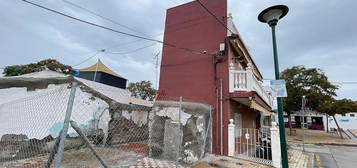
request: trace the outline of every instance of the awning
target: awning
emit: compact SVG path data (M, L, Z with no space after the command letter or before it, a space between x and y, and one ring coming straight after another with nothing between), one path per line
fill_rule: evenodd
M250 108L252 108L256 110L261 111L264 116L269 116L273 113L269 111L257 103L256 101L252 100L250 106Z
M124 77L123 77L111 70L100 61L102 60L98 60L97 63L91 66L86 68L78 69L80 72L84 72L88 71L92 72L93 71L104 72L111 75L125 79Z

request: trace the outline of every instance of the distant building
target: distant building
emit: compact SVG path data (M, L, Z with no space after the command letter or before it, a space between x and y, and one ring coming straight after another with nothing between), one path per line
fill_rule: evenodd
M355 112L350 112L352 113L347 113L343 115L339 114L336 114L335 117L337 121L340 128L347 129L357 129L357 113ZM329 126L329 128L337 128L336 124L332 116L329 116L328 122Z
M126 89L126 87L127 79L119 75L113 71L111 70L106 66L99 60L97 60L99 61L95 64L91 66L86 68L78 69L80 73L79 76L79 78L81 78L98 82L104 84L119 88Z
M303 122L304 121L305 128L317 130L324 130L327 128L326 119L326 115L323 113L319 113L315 111L306 111L305 114L304 114L301 112L296 112L293 114L291 114L291 120L292 128L302 128ZM285 127L288 128L289 128L288 119L288 117L286 113L284 115L284 119ZM303 118L304 115L304 119Z

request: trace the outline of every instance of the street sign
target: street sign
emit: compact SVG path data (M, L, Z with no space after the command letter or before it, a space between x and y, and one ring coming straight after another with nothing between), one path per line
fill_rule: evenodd
M287 93L285 80L271 80L271 82L270 83L273 97L287 97Z

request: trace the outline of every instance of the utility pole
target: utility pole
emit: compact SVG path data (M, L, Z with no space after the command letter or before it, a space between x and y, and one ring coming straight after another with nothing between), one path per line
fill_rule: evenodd
M305 96L302 96L302 110L301 108L302 114L302 121L303 121L302 125L303 139L303 151L305 151L305 132L304 134L305 126L305 105L306 101L305 100Z
M155 87L157 91L158 89L158 70L159 60L159 56L161 52L159 50L156 55L155 53L154 59L155 61L155 72L156 70L155 74L156 72L155 76L156 74L155 79Z

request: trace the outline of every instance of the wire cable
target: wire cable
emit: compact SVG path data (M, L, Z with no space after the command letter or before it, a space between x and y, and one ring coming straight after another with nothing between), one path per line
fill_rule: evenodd
M148 36L145 34L139 31L133 29L127 26L121 24L117 22L116 21L104 16L97 13L92 10L89 9L74 3L67 0L61 0L64 2L75 7L83 10L91 14L108 21L123 27L127 28L127 29L144 35L151 38L160 36L164 34L164 33L162 33L152 36ZM172 32L180 31L178 30L189 28L187 27L183 27L185 28L180 28L173 31L167 32L165 32L165 34L174 33ZM143 39L139 39L128 43L132 43L137 42L142 40ZM117 45L114 46L106 48L106 50L117 47ZM202 20L203 17L199 17L201 18L197 18L193 21ZM190 22L192 21L194 20L190 20ZM178 23L181 24L183 23ZM193 25L194 26L197 24Z
M133 53L141 50L147 48L151 47L157 44L158 43L152 43L152 44L142 47L129 51L125 52L107 52L105 53L112 54L116 54L123 55Z
M230 33L234 34L234 32L228 28L226 24L225 24L220 20L219 20L217 16L213 13L201 2L199 1L201 0L196 0L207 12L211 15L225 28L229 31L230 31Z
M173 44L150 38L137 35L121 31L101 25L84 20L74 17L58 11L54 10L38 4L26 0L22 0L22 1L32 5L46 10L71 19L93 26L104 29L120 34L132 37L146 40L155 42L160 43L166 46L179 49L196 54L206 55L210 56L214 56L214 54L207 53L206 51L197 51L189 48L178 46Z
M93 55L78 63L72 66L73 67L75 67L84 63L96 56L101 52L102 52L106 51L103 49L98 51Z
M118 21L113 20L109 18L99 14L93 11L83 7L79 5L72 2L65 0L61 0L64 2L68 4L83 10L96 16L103 19L108 21L112 23L120 26L137 33L147 36L147 35L134 29L130 27L117 22Z

